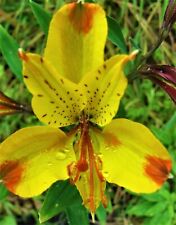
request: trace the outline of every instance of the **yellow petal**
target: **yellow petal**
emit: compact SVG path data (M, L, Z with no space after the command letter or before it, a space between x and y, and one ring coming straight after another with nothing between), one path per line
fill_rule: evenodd
M25 58L23 62L23 68L24 80L29 90L33 95L32 105L34 112L39 119L43 122L53 127L60 127L65 126L76 123L78 121L79 115L82 110L85 106L86 101L82 91L78 89L77 85L59 75L58 73L46 59L34 54L25 54Z
M103 63L104 47L106 39L107 33L107 24L105 14L103 10L100 6L96 4L86 3L82 4L72 3L64 6L56 12L51 22L49 30L49 34L45 51L45 57L54 65L58 72L60 74L77 83L78 83L85 73L96 68Z
M120 100L124 93L125 89L127 85L127 80L125 76L123 71L123 67L126 62L130 60L134 57L134 52L130 55L118 55L114 56L108 60L101 66L96 70L87 74L81 82L81 89L83 89L87 95L87 105L85 111L85 113L89 115L90 121L99 125L103 126L109 123L112 119L116 113L120 102Z
M14 193L20 196L25 197L30 197L38 195L44 191L54 182L58 180L67 179L68 177L67 171L67 167L71 162L75 160L74 152L72 148L73 138L69 138L61 131L57 129L43 126L34 127L26 128L20 130L13 134L3 142L0 146L0 177L9 190Z
M126 119L116 119L106 126L102 133L96 133L101 150L101 158L103 162L103 172L108 182L114 183L135 192L142 193L148 193L156 191L165 181L168 177L169 173L171 169L171 160L169 155L167 151L164 147L154 136L146 127L138 123L133 122Z

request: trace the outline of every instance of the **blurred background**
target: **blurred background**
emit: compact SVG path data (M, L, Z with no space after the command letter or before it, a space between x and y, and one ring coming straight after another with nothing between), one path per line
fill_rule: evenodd
M128 192L121 188L116 186L108 185L107 190L108 195L111 200L106 210L100 210L99 216L96 217L96 224L109 225L176 225L176 180L172 177L159 192L150 195L138 196ZM148 80L138 79L130 83L124 97L119 111L117 117L125 117L142 123L148 126L169 150L173 158L173 162L176 158L176 113L174 104L166 94L157 86ZM97 2L102 4L107 14L117 20L123 32L129 52L136 48L140 49L145 54L152 46L157 39L162 22L164 14L168 1L164 1L158 0L154 1L150 0L122 0L98 0ZM46 38L34 16L28 0L20 0L16 1L10 0L0 0L0 23L25 51L42 53L46 42ZM4 186L0 184L0 225L34 225L39 224L37 211L41 206L44 195L37 198L24 200L7 192ZM0 90L17 101L30 106L31 96L22 82L16 79L6 63L0 52ZM26 127L40 123L35 116L27 114L15 115L0 117L0 143L12 133L22 127ZM176 65L176 26L174 26L167 39L148 61L150 63ZM46 11L53 13L67 1L61 0L36 0ZM43 224L49 225L52 224L68 224L65 214L61 214ZM107 41L105 52L107 58L121 51L109 41ZM171 173L176 174L176 162Z

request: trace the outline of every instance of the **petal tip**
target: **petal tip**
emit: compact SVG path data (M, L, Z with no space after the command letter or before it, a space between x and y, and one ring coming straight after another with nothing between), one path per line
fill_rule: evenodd
M129 60L134 60L137 55L139 52L139 50L137 49L133 51L129 56Z
M131 54L127 55L126 56L126 57L123 62L123 64L125 64L130 61L134 60L139 52L138 48L137 50L134 50Z
M27 55L22 48L19 48L18 51L19 58L24 61L28 61L28 59Z
M75 3L71 3L69 6L70 9L69 16L70 21L75 29L76 30L80 33L87 34L92 28L94 20L94 16L97 11L98 8L96 4L87 3L81 4Z

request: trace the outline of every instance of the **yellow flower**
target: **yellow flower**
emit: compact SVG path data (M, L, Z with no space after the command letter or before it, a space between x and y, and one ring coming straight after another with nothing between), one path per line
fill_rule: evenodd
M158 189L167 178L171 168L171 159L166 150L148 129L142 125L125 119L116 119L112 120L115 115L127 84L127 80L123 71L124 65L135 57L135 53L128 55L116 55L104 62L104 48L107 35L107 23L104 11L99 5L88 3L72 3L66 5L56 12L50 24L49 35L43 57L35 54L20 52L20 56L23 60L23 71L25 84L33 95L32 106L36 116L47 125L25 128L18 131L5 140L0 146L0 175L4 183L11 192L23 197L32 197L40 194L48 188L53 182L70 178L71 182L76 185L82 197L84 204L93 214L101 202L106 206L106 198L104 194L106 181L120 185L132 191L149 193ZM71 132L65 133L57 128L75 124Z

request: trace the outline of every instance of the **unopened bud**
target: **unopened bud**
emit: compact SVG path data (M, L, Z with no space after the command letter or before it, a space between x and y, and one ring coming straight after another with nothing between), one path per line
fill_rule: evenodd
M171 66L167 65L144 65L139 71L140 74L156 83L157 84L166 92L167 92L174 102L176 105L176 67Z

